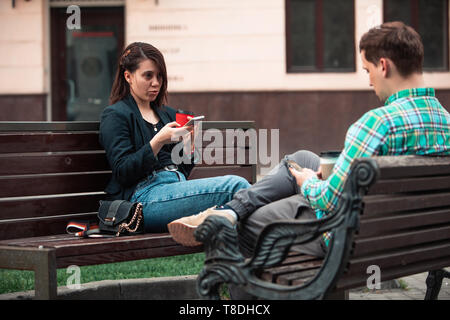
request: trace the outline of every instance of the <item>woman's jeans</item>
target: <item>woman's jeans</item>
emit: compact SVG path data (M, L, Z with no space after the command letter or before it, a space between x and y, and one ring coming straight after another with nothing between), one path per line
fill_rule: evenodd
M179 218L196 214L209 208L215 205L220 206L231 200L234 194L239 190L250 187L250 185L244 178L237 176L230 175L218 177L191 180L187 181L184 175L177 171L161 171L149 176L138 184L134 193L131 199L132 202L140 202L143 206L144 222L145 232L167 232L167 224Z

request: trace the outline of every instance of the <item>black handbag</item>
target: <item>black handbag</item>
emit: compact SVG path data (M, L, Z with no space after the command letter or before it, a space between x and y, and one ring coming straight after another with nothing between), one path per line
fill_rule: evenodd
M134 234L143 233L143 221L142 204L140 203L123 200L105 201L101 200L98 213L99 223L99 232L103 234L111 234L117 236L129 234Z

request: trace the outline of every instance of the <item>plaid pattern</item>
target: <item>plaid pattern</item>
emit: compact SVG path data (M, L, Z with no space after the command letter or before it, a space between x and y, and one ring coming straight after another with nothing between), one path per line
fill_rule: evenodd
M369 111L350 127L347 133L344 148L334 167L333 172L326 181L321 181L315 177L307 180L303 185L301 189L302 194L308 199L312 207L316 212L316 217L320 219L337 208L339 198L341 194L353 160L357 158L381 155L401 155L416 154L420 155L433 154L450 154L450 114L444 109L435 96L435 91L431 88L418 88L400 91L387 99L385 106ZM324 236L325 244L329 244L331 234L327 232Z

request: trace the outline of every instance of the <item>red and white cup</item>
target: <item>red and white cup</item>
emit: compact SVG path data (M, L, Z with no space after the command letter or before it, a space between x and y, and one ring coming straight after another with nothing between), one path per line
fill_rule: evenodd
M182 110L178 109L176 115L176 121L180 126L184 126L189 120L190 118L194 117L194 113L187 111Z

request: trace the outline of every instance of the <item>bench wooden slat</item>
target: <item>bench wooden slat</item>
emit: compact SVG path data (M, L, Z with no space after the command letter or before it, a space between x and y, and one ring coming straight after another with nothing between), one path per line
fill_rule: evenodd
M99 141L98 132L32 132L0 133L0 154L15 153L46 152L83 151L104 150ZM221 147L250 147L250 138L245 136L237 138L238 135L246 132L241 129L230 129L210 129L202 131L202 144L203 148L210 147L217 145Z
M395 156L373 157L377 162L380 170L380 179L391 179L433 176L450 175L450 161L449 157L429 156L412 156Z
M416 263L405 265L401 265L394 268L386 269L381 269L381 281L391 280L400 278L415 274L448 267L449 263L449 257L446 257L437 259L423 261ZM363 277L359 274L351 276L342 276L338 281L336 286L336 290L345 290L357 287L366 286L367 282L367 278L371 275L365 274Z
M315 275L319 271L322 264L322 260L317 260L313 262L308 263L307 262L303 268L303 264L297 265L300 267L296 270L291 270L291 273L283 274L276 278L275 282L282 285L286 285L303 284Z
M421 210L418 212L411 213L411 212L393 214L389 214L373 217L367 217L363 214L360 224L360 229L358 233L359 237L370 237L379 234L383 234L390 233L401 230L440 224L445 223L450 223L450 208L438 210Z
M367 274L367 267L371 265L376 261L377 266L379 266L381 270L394 267L400 265L406 265L426 260L430 260L442 257L445 253L445 251L450 258L450 240L442 242L426 244L404 249L384 252L380 254L367 256L359 258L353 258L349 261L347 274Z
M88 254L86 255L61 257L57 259L57 268L64 268L73 265L83 266L88 265L95 265L99 264L120 262L154 258L165 257L202 252L201 247L186 247L179 245L171 245L163 247L155 247L130 250L116 251L104 253Z
M47 243L52 243L54 242L80 240L72 235L64 233L58 233L60 234L42 236L18 238L5 240L0 240L0 245L9 246L33 247L39 247L39 245L47 246Z
M125 250L140 249L148 247L161 247L165 246L176 245L176 243L168 233L147 233L133 236L125 236L109 238L90 238L82 239L69 234L61 234L53 236L49 236L32 238L24 238L6 241L2 241L9 245L33 247L37 247L41 246L56 249L56 257L84 255L85 254L105 253L120 250Z
M104 151L94 151L90 152L52 153L11 154L6 154L0 155L0 175L6 176L13 175L40 174L54 173L73 172L108 171L110 170ZM199 166L247 165L252 165L249 155L249 149L243 148L207 148L203 149L202 162Z
M300 255L290 256L284 260L281 266L274 267L265 269L262 273L260 277L265 280L273 282L276 282L277 277L283 274L287 273L292 272L293 269L298 270L296 264L312 263L318 260L318 258L310 255L298 254Z
M90 192L103 191L109 180L111 175L110 171L102 171L98 172L71 173L63 174L43 174L33 175L11 176L0 176L0 198L7 197L32 196L39 195ZM39 180L39 184L35 182Z
M111 174L110 171L101 171L99 172L90 172L58 174L45 174L31 175L9 176L0 176L0 198L7 197L29 196L42 195L72 193L89 192L102 191L108 183ZM214 167L200 166L194 168L189 178L194 179L205 178L230 174L238 175L243 177L250 181L254 181L251 168L243 166L232 166ZM34 183L37 179L40 183Z
M254 173L252 167L246 166L216 166L214 167L196 166L192 171L188 179L197 179L214 177L226 175L237 175L242 177L246 179L251 182L256 180L256 169Z
M80 132L58 133L33 133L4 133L0 134L0 153L19 153L42 152L53 152L76 151L84 151L101 150L103 149L99 143L97 132Z
M113 253L117 251L137 250L144 249L162 247L177 246L177 244L169 234L146 234L144 235L140 235L129 237L126 236L117 238L111 238L101 241L105 239L94 239L97 241L86 241L84 240L82 245L73 240L71 243L65 242L53 245L56 249L56 253L57 257L62 257L97 254L108 253Z
M54 173L77 172L108 171L110 170L104 151L94 151L90 152L82 152L60 153L55 154L51 153L12 154L0 155L0 175L6 176L11 175L41 174Z
M404 247L413 246L422 243L426 243L448 239L450 238L450 226L448 225L429 228L422 230L418 230L394 233L395 234L377 236L372 238L356 239L354 242L354 250L353 257L357 257L385 250Z
M70 215L48 217L23 220L0 220L0 240L30 237L36 237L61 234L65 232L68 221L75 220L96 220L96 212L86 213Z
M170 235L166 233L160 234L144 234L132 236L124 236L116 238L94 238L82 239L66 234L51 236L47 236L32 238L25 238L6 241L0 241L0 246L3 245L19 247L37 247L42 246L46 248L56 248L57 268L66 267L73 264L81 266L86 265L142 259L156 257L160 257L200 252L203 247L183 247L176 244Z
M428 208L433 208L446 206L450 206L450 192L440 192L438 193L434 193L404 194L398 194L378 196L368 196L363 199L364 209L364 215L373 215L383 213L390 213Z
M50 122L42 121L0 121L0 132L40 132L44 131L47 132L85 131L98 131L100 126L99 121L54 121ZM250 129L255 127L254 121L249 120L247 121L202 121L203 129L220 129L235 128Z
M291 285L295 286L302 285L306 283L312 279L319 271L319 268L315 268L317 269L312 269L299 274L294 277L293 278L291 281Z
M427 177L422 177L402 179L392 179L382 180L378 182L370 188L368 194L371 195L375 194L398 193L411 192L418 191L422 191L441 190L450 189L450 175L445 176Z
M37 197L22 198L0 199L0 206L2 209L0 212L0 221L6 219L17 219L41 217L47 217L59 215L64 215L80 213L93 212L98 210L99 203L104 197L104 193L92 193L94 194L64 195L53 197L49 196Z

